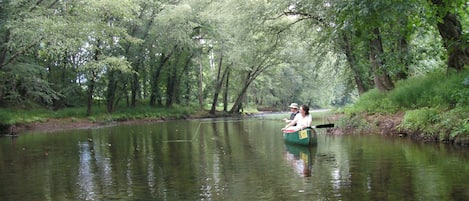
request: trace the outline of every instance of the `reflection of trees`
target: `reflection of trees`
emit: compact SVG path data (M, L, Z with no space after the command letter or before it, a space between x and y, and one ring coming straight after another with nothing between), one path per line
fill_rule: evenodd
M312 151L311 158L301 156L302 149L293 153L287 161L284 156L285 145L280 135L277 123L241 121L203 121L169 122L159 125L145 125L88 130L79 134L69 134L43 137L38 135L22 136L17 139L16 145L1 145L0 150L0 178L0 195L6 195L10 192L25 192L17 187L25 188L32 193L22 196L28 200L37 200L39 195L43 199L58 200L64 198L79 200L125 200L138 199L173 200L254 200L259 197L269 200L292 200L292 192L296 192L299 200L315 200L319 197L339 200L436 200L466 200L468 196L466 189L468 164L466 155L459 156L456 151L424 145L389 143L380 138L368 137L329 137L321 136L317 147ZM295 172L291 165L299 165L299 171ZM168 139L191 139L180 142ZM44 150L49 150L49 155L44 157ZM8 197L4 200L20 200ZM26 139L33 141L25 144Z
M406 158L402 149L396 149L396 146L371 138L368 140L361 140L335 139L340 142L327 144L322 146L326 148L319 151L318 164L322 166L314 169L324 169L328 171L331 183L331 186L323 186L323 191L326 192L331 189L334 196L345 198L352 200L419 200L422 194L416 192L417 182L415 177L416 173L414 168L400 168L404 165L410 162Z
M88 200L96 200L96 187L94 182L94 178L93 163L93 159L91 149L92 151L92 146L86 142L83 143L79 143L80 150L79 155L80 161L79 159L78 180L78 185L80 190L79 193L79 199Z

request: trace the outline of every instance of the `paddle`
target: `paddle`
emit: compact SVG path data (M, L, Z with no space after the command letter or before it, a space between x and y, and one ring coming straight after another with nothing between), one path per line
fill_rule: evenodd
M310 127L313 128L329 128L334 127L334 124L332 123L328 123L330 124L323 124L312 126Z
M319 128L329 128L334 127L334 124L332 123L328 123L330 124L323 124L307 127L302 129L310 128L308 129ZM283 130L284 132L288 130L284 130L287 128L282 128L282 132ZM289 132L293 132L296 130L289 130Z

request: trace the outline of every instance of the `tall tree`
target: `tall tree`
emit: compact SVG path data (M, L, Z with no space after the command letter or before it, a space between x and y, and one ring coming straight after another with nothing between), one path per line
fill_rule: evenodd
M347 61L350 68L351 69L353 78L357 87L358 93L362 94L369 90L370 86L367 81L368 77L365 73L362 73L357 60L355 53L356 49L353 43L352 42L353 35L349 33L345 32L343 33L342 34L342 40L340 40L339 44L341 44L341 48L344 52Z
M454 11L463 6L467 6L467 1L455 0L431 0L431 4L433 4L436 10L435 14L437 17L437 26L440 34L443 40L444 45L447 50L448 58L448 69L453 69L457 71L462 71L465 65L469 65L469 42L463 35L463 28L459 19L457 15Z
M52 10L57 9L56 2L44 1L36 1L19 3L15 1L2 1L0 4L0 85L0 104L5 104L26 105L33 103L44 105L50 105L56 100L60 99L61 95L56 92L46 78L47 70L38 59L38 51L42 44L48 44L44 42L53 42L54 38L54 33L49 33L48 30L54 30L62 25L63 21L59 21L57 26L53 23L56 18Z
M223 53L221 52L218 58L218 62L215 62L216 64L215 68L217 69L216 72L216 77L214 80L214 90L212 104L209 114L215 114L216 108L218 104L218 99L224 82L227 77L229 70L230 66L229 64L227 65L223 63ZM223 66L227 66L224 69Z
M178 4L169 4L160 12L155 20L155 24L150 31L150 36L154 41L147 51L151 52L150 57L156 58L156 65L150 65L152 74L151 81L151 91L150 104L153 105L155 104L162 105L163 96L167 99L166 106L172 106L182 93L180 90L182 79L185 79L183 75L187 73L193 63L192 60L199 50L200 47L196 38L198 27L200 27L198 20L197 10L191 2L183 1ZM161 93L163 88L166 93ZM163 77L160 75L167 75Z
M394 85L390 77L389 73L384 66L386 62L382 59L384 52L382 41L381 33L379 28L374 28L372 31L373 35L369 42L370 46L369 52L369 56L371 67L374 77L374 83L377 88L382 91L388 91L393 89Z
M145 1L141 2L139 11L136 15L135 21L130 22L127 26L129 34L133 37L141 39L141 42L128 41L125 45L124 55L128 58L131 63L133 70L137 73L134 73L130 83L131 88L130 97L130 106L135 107L139 98L141 98L142 93L141 84L139 83L146 83L141 76L146 74L145 61L148 57L142 53L146 52L146 49L151 47L152 41L149 37L152 26L154 26L154 19L158 13L162 8L158 7L162 5L155 1Z

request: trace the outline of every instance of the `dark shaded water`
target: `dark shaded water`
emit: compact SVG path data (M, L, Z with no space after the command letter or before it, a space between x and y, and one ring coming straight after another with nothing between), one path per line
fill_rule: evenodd
M429 144L417 144L402 138L388 138L375 135L333 137L320 134L317 146L310 148L291 146L284 143L279 129L284 125L277 120L254 119L238 120L217 120L176 121L161 123L119 126L97 129L67 131L51 133L32 133L14 137L0 137L0 200L209 200L395 200L469 200L469 149Z

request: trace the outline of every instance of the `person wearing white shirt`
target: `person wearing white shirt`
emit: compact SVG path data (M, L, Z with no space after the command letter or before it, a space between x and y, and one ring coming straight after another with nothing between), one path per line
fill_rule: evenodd
M292 130L296 131L309 127L311 127L312 121L312 117L309 113L309 107L305 105L301 105L299 109L299 113L296 115L294 119L283 128L282 127L282 131L287 130Z

